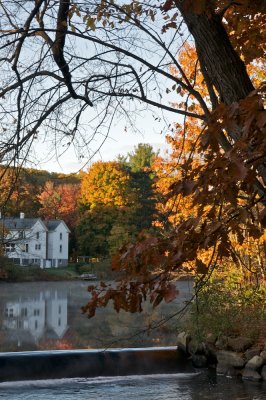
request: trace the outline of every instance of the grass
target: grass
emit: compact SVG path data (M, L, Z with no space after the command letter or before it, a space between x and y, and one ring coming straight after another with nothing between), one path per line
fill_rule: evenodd
M112 272L111 269L110 260L106 259L94 264L86 264L82 263L70 264L66 267L52 268L42 269L38 267L28 266L17 266L11 263L7 260L0 260L0 270L3 272L0 275L0 280L7 282L23 282L46 281L55 281L74 280L84 273L91 273L96 275L99 280L104 279L108 280L117 278L117 273Z

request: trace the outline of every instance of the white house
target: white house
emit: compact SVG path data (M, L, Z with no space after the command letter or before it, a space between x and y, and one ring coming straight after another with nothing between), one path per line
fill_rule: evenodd
M44 221L39 218L25 218L24 213L20 213L20 218L9 218L1 217L0 222L2 233L5 255L13 260L15 264L24 265L37 265L44 268L63 266L67 265L68 261L68 253L69 235L70 231L66 224L61 220L52 220Z

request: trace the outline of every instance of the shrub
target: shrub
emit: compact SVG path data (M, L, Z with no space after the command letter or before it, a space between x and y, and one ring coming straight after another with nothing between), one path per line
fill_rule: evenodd
M217 274L211 279L200 289L192 306L188 329L192 335L200 341L204 340L209 332L218 337L225 335L235 337L242 335L248 336L256 340L262 331L264 332L266 321L266 286L264 282L258 285L237 281L235 275L229 271L227 275L222 277ZM198 283L196 279L195 286L197 288Z

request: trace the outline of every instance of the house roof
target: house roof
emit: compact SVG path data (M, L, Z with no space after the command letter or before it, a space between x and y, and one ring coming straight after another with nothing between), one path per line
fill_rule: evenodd
M31 229L39 219L41 221L39 218L2 218L0 221L1 222L3 223L6 228L12 230L27 229Z
M70 233L70 230L69 229L63 220L48 220L44 222L48 229L48 231L52 231L56 230L56 229L61 223L65 226L66 230Z
M62 221L60 220L47 220L46 222L45 220L45 225L46 225L49 231L51 231L55 230Z
M8 218L2 218L0 219L0 223L2 222L5 227L10 230L20 230L31 229L36 223L36 222L40 221L45 228L49 231L54 231L62 222L68 231L69 231L68 227L66 225L63 220L50 220L44 221L39 218L12 218L6 217Z

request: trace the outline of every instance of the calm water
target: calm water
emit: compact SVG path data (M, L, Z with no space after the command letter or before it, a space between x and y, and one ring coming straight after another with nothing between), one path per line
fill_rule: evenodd
M266 388L265 384L256 384L236 382L220 377L216 378L208 376L205 372L198 374L153 375L141 376L102 378L57 380L26 382L0 383L0 398L11 400L55 400L77 400L92 399L107 400L111 399L120 400L184 400L266 400Z
M159 321L170 316L184 306L184 302L190 298L192 293L192 283L188 281L182 281L177 283L180 294L172 304L163 304L153 310L148 302L144 308L144 312L140 314L131 314L123 312L117 313L110 307L98 310L94 318L89 319L81 311L81 307L86 304L89 297L87 290L88 283L80 281L73 282L52 282L8 284L0 284L0 351L16 351L60 349L123 347L162 346L175 345L177 328L181 323L176 316L158 329L149 329Z
M162 346L175 345L176 333L182 326L182 322L176 317L171 318L168 323L157 329L148 329L153 325L177 312L192 295L192 286L191 282L182 281L177 284L180 294L177 300L169 305L163 304L154 310L147 303L142 314L116 313L111 307L99 310L95 318L89 319L81 313L81 307L88 300L87 283L80 282L0 284L0 351L11 351L83 348ZM266 400L266 383L251 383L235 381L221 377L212 377L205 371L198 374L154 375L146 376L114 377L105 377L82 379L74 379L0 383L0 399L17 400L54 400L55 396L57 400L109 399L124 400L149 400L153 399L164 400L202 400L206 399L225 400Z

